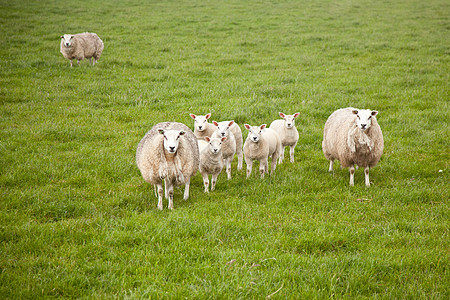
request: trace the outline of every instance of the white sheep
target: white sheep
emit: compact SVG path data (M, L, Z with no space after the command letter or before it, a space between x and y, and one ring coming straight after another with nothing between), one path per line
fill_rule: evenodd
M234 121L224 121L219 123L215 121L213 121L214 126L216 127L216 131L213 133L212 138L221 138L226 137L227 139L223 142L222 147L222 156L226 167L227 179L231 179L231 163L233 159L236 152L236 142L235 137L233 133L230 128L234 123Z
M214 191L218 176L222 170L224 165L222 155L222 144L228 137L216 138L210 138L206 136L204 142L203 140L199 141L199 145L205 142L207 146L204 146L200 152L200 160L199 169L204 181L205 192L208 192L209 181L208 177L210 173L212 175L211 182L211 191Z
M286 115L280 111L279 114L284 120L279 119L272 122L269 128L273 129L279 134L282 144L282 152L277 163L281 164L283 162L284 158L285 147L288 146L290 147L290 162L294 162L294 149L298 142L299 136L297 129L295 126L295 119L299 116L298 112L292 115Z
M194 135L200 140L204 140L205 136L211 137L214 132L216 128L213 124L209 123L208 124L208 120L211 116L211 113L209 113L205 115L200 115L190 114L191 118L194 119Z
M178 185L185 184L184 198L185 200L189 198L190 177L195 175L199 166L199 153L197 141L192 131L185 124L174 122L164 122L155 125L142 139L137 147L136 156L136 163L145 181L152 184L157 188L158 204L158 209L163 209L162 198L163 200L163 193L162 180L164 180L165 188L165 195L169 200L168 208L173 210L173 188Z
M64 57L70 60L70 66L73 67L72 60L75 58L80 66L80 60L84 60L85 58L89 58L91 64L95 65L96 61L98 61L101 55L104 48L104 44L97 34L93 33L85 32L86 33L74 34L64 34L61 38L60 51Z
M249 179L252 169L253 160L257 160L261 163L259 167L261 178L264 178L264 174L268 172L268 157L270 156L272 160L271 163L271 176L276 168L278 158L281 154L282 147L281 140L277 132L270 128L266 128L266 124L259 126L251 126L248 124L243 125L249 132L243 148L244 152L245 161L247 165L247 177Z
M384 143L382 132L380 127L376 119L377 111L367 110L361 110L349 107L349 108L340 109L332 113L326 122L324 129L324 138L322 144L323 152L325 156L330 162L329 171L333 171L333 164L334 160L339 160L342 168L349 167L350 175L350 185L354 186L354 179L355 167L364 167L365 177L365 185L370 187L369 174L369 168L374 167L380 159L383 153Z

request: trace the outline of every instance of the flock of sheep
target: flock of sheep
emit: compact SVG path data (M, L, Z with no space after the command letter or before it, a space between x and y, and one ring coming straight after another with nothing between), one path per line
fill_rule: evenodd
M280 112L282 119L274 120L268 128L265 123L259 126L243 125L249 131L244 143L241 128L234 121L208 122L212 114L200 115L189 114L194 120L194 131L182 123L174 122L163 122L155 125L142 139L138 145L136 153L136 163L145 181L154 185L159 209L163 209L163 194L169 201L168 208L173 209L174 186L185 184L184 199L189 198L190 178L200 171L203 178L205 192L209 192L209 175L211 175L211 191L215 189L218 176L225 166L227 178L231 180L231 163L236 153L238 160L237 169L242 170L244 158L247 166L246 175L251 176L253 160L258 160L261 179L268 171L268 161L271 157L271 176L275 170L277 165L283 162L285 147L290 146L290 161L294 163L294 149L297 144L299 135L295 125L295 120L300 114L286 115ZM333 171L333 162L339 159L341 167L350 169L350 185L354 185L355 167L364 167L365 185L370 187L369 170L377 164L383 152L384 144L382 133L376 119L377 111L356 109L350 107L334 111L325 123L322 146L324 155L330 162L329 171ZM94 33L85 32L80 34L64 34L61 38L61 52L65 58L69 59L71 67L73 58L79 62L88 57L93 66L100 57L104 47L102 40ZM161 186L164 180L165 189Z
M174 122L165 122L157 124L144 136L137 147L136 156L136 163L145 181L154 185L159 209L163 209L163 196L169 199L168 209L173 209L173 190L175 186L185 184L184 199L189 197L190 178L200 171L203 178L205 192L209 192L209 175L211 175L211 192L215 187L218 176L225 166L228 179L231 179L231 163L236 153L238 158L237 170L241 170L243 158L247 166L246 174L248 179L251 175L253 161L258 160L261 179L268 171L268 161L271 157L271 176L275 170L277 163L283 163L285 147L290 146L290 161L294 163L294 149L298 141L299 135L295 125L295 120L300 114L286 115L280 112L282 119L274 120L268 128L265 123L259 126L243 125L249 131L244 144L240 127L234 121L208 122L212 114L202 115L189 114L194 120L194 131L182 123ZM342 167L349 167L350 173L350 185L354 185L354 177L355 167L364 167L366 186L370 186L369 177L369 169L377 164L383 152L383 138L381 130L376 120L377 111L344 108L336 111L328 118L324 128L323 150L325 157L331 162L329 171L333 171L333 160L339 160ZM163 186L163 180L165 185L165 196Z

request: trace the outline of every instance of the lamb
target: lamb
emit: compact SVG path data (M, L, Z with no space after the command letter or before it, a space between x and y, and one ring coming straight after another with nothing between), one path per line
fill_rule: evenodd
M322 144L323 152L325 156L330 162L329 171L333 171L333 164L334 160L339 160L342 168L349 167L350 175L350 186L354 186L354 180L355 166L364 167L365 177L365 185L370 187L369 174L369 169L375 166L382 156L384 145L383 135L380 127L376 119L377 111L367 110L361 110L349 107L338 110L332 113L326 122L324 129L324 138Z
M194 135L200 140L204 140L205 136L211 137L214 132L216 128L213 124L209 123L208 124L208 120L211 116L211 112L203 116L201 115L190 114L191 118L194 119Z
M155 125L142 139L138 145L136 153L136 163L145 181L154 185L157 191L158 201L158 209L163 210L163 204L162 202L163 194L162 180L164 179L165 187L165 195L169 200L168 208L173 210L173 201L174 187L185 183L184 200L189 198L190 177L195 175L199 167L199 151L197 141L192 131L185 124L174 122L163 122Z
M85 32L86 33L74 34L64 34L61 38L60 51L64 57L70 60L70 66L73 67L72 60L76 58L80 66L80 60L84 60L85 58L89 58L91 64L95 65L96 61L98 61L101 55L104 48L104 44L97 34L93 33Z
M281 154L282 148L281 140L277 132L270 128L266 128L266 124L262 124L261 126L251 126L248 124L244 124L245 128L250 131L244 144L244 155L247 166L247 178L249 178L251 173L253 160L259 160L260 164L259 168L261 177L264 178L264 174L268 172L268 158L270 155L272 160L271 165L271 176L276 168L278 158Z
M208 175L212 173L211 184L211 191L214 191L218 176L222 170L224 165L223 161L221 147L222 149L222 144L228 137L216 138L210 138L206 136L204 142L203 140L199 141L199 145L207 142L206 146L200 151L200 162L199 169L204 181L205 192L207 193L208 191L209 182Z
M279 134L282 144L282 152L277 163L281 164L283 162L284 158L285 147L288 146L290 147L290 162L294 162L294 149L298 142L299 136L297 129L295 126L295 119L299 116L298 112L292 115L286 115L280 111L279 114L284 120L279 119L272 122L269 128L273 129Z
M213 133L212 138L218 138L227 137L227 139L223 142L222 147L222 156L226 167L227 179L231 179L231 163L233 159L236 152L236 142L235 137L233 133L230 128L234 123L234 121L224 121L219 123L215 121L213 121L214 126L216 127L216 131Z

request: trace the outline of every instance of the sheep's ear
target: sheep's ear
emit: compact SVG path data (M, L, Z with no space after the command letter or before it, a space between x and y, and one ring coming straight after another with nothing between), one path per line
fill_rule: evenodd
M352 110L352 113L356 115L358 114L358 110Z
M190 117L195 120L196 116L195 114L190 114Z
M186 132L182 130L179 132L179 136L185 135Z
M73 35L71 35L70 38L71 39L75 36Z
M285 118L285 114L281 112L279 112L280 117Z
M210 138L207 136L204 137L205 141L210 142Z
M248 124L244 124L244 127L248 130L250 130L251 126Z
M263 124L260 126L261 130L266 128L267 125L265 124Z
M208 119L211 117L211 113L209 113L205 115L205 118Z
M295 118L297 118L299 116L299 112L297 112L292 116Z
M234 124L234 120L233 120L231 121L230 121L228 125L229 127L233 125Z
M164 130L165 129L159 128L157 129L160 134L164 134Z
M217 127L220 125L215 121L213 121L212 124Z
M65 37L63 36L59 37L62 39Z
M222 142L226 140L228 138L226 137L222 137L221 140Z
M372 111L371 114L372 116L376 116L378 113L378 111Z

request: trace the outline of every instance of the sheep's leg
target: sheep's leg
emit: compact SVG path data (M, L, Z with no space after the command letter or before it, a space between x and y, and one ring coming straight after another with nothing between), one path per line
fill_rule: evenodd
M163 190L162 183L159 183L155 185L155 191L157 188L158 194L158 204L157 206L159 210L162 210L163 208Z
M333 168L334 160L330 160L329 171L330 172L334 171L333 170Z
M245 160L247 167L246 174L248 179L250 177L252 170L252 168L253 160L249 159L245 159Z
M260 167L259 167L261 178L262 180L264 177L264 175L266 171L268 168L268 159L266 158L261 160L260 161Z
M153 185L154 187L155 196L158 197L158 192L157 185Z
M274 172L276 168L277 162L277 158L275 154L272 157L271 166L271 170L270 174L271 176Z
M172 183L170 183L167 185L169 190L168 192L169 200L168 205L168 209L173 209L173 201L174 187Z
M190 178L188 178L185 184L185 188L184 195L183 199L186 200L189 198L190 181Z
M92 62L92 57L90 57L89 60L90 64L93 65Z
M291 146L290 147L290 162L293 163L294 161L294 150L296 146L297 143Z
M241 148L239 152L238 151L236 152L238 159L237 171L238 170L242 170L243 164L243 153Z
M226 161L226 167L227 179L230 180L231 178L231 166L232 156L230 159L229 157Z
M202 177L203 177L204 187L205 187L204 192L207 193L209 192L208 188L209 186L209 182L208 173L204 172L206 173L201 173Z
M367 167L364 169L365 177L365 184L368 188L370 186L369 175L369 167Z
M70 67L73 67L73 63L71 58L70 61Z
M219 173L215 174L212 174L211 185L211 190L212 192L215 188L215 187Z
M281 164L283 162L284 158L285 146L283 146L282 149L282 151L278 159L278 163Z
M353 165L351 165L349 169L350 173L350 186L353 186L354 184L354 179L355 169Z
M80 65L80 60L77 60L77 63L79 67Z

